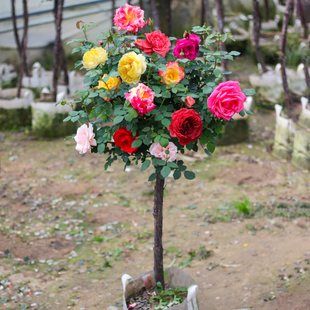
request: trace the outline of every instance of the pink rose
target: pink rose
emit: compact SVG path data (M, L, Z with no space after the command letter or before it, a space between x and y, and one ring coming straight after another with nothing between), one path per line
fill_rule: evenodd
M129 93L125 93L125 98L130 102L134 109L138 110L139 115L141 116L144 114L146 114L156 107L156 105L152 102L154 102L155 94L150 88L142 83L139 83L138 86L129 90Z
M131 32L137 33L138 30L143 28L146 24L144 21L144 11L139 8L140 7L132 6L126 3L123 8L122 6L116 10L116 14L114 16L114 23L117 27L119 31L124 30Z
M168 37L163 33L162 34L160 30L150 33L146 33L146 40L138 39L135 41L135 45L139 48L144 52L148 54L155 52L159 54L164 57L169 50L171 45L171 43Z
M90 123L88 128L86 124L83 124L82 126L78 128L77 133L74 139L77 142L76 149L81 154L88 153L86 152L91 153L91 146L96 146L97 144L96 140L94 139L95 135L95 133L93 133L93 127Z
M187 32L184 39L179 39L177 40L177 44L174 49L173 54L179 58L185 58L193 60L197 57L199 50L199 45L200 39L197 35L193 34L189 35Z
M246 97L242 92L239 85L239 82L233 81L227 81L218 85L209 97L207 101L208 105L208 109L213 113L215 117L221 118L225 120L230 120L235 113L241 112L244 108L244 104Z
M195 101L192 97L188 96L187 98L186 96L185 103L188 107L191 107L195 102Z
M168 157L168 162L171 162L176 160L177 156L177 148L175 144L171 142L170 141L167 147L162 147L159 142L155 142L157 143L152 144L150 148L150 153L157 158L159 158L166 161ZM166 152L164 151L169 150L169 154L164 153Z

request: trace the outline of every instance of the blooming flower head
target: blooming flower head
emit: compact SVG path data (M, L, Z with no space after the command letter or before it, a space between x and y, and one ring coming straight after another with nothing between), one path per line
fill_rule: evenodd
M146 40L138 39L135 41L135 45L140 48L142 49L142 51L148 54L155 52L159 54L164 57L169 50L171 45L171 43L168 37L159 30L151 33L146 33Z
M185 103L188 107L191 107L195 102L195 101L192 97L188 96L187 98L186 96Z
M114 134L113 138L114 140L115 145L119 146L123 151L131 154L137 151L138 148L132 148L131 146L134 140L136 140L136 138L134 138L130 130L129 132L126 127L120 127Z
M167 85L174 84L178 84L184 77L185 76L183 67L181 67L177 61L173 62L168 62L168 64L166 66L166 71L159 71L159 76L163 77L162 78L162 82Z
M199 45L200 39L197 35L193 34L192 33L189 37L189 33L186 33L185 38L177 40L177 44L173 50L173 54L179 58L185 58L193 60L197 57L199 50Z
M175 161L177 157L177 149L176 145L172 142L169 142L169 143L167 147L162 147L159 142L158 142L151 144L150 151L151 155L152 155L157 158L170 162ZM167 155L166 152L168 149L169 153Z
M124 30L131 32L137 33L138 30L143 28L146 24L144 21L144 11L138 7L129 5L130 4L125 4L124 7L121 7L116 10L116 14L114 16L114 23L116 27L117 27L119 31Z
M92 48L91 50L86 52L83 56L83 64L84 68L90 69L94 69L100 64L104 64L107 60L108 58L107 53L105 49L101 47L95 47L97 48Z
M208 109L213 113L215 117L221 118L225 120L230 120L235 113L241 112L244 108L244 104L246 97L242 92L239 85L239 82L233 81L227 81L218 85L209 97L207 101L208 105Z
M81 154L87 153L91 153L91 146L95 146L98 144L97 143L94 137L95 137L95 133L93 133L93 127L90 123L88 128L86 124L83 124L82 126L78 128L77 133L74 139L77 142L76 149Z
M118 67L118 71L123 81L127 84L136 84L139 82L141 75L145 72L146 68L146 65L145 58L142 54L138 54L138 55L134 52L129 52L122 56L122 57L119 62Z
M98 82L98 85L94 88L98 89L103 88L107 90L109 90L110 93L113 94L119 91L119 87L121 84L121 79L118 77L109 77L109 78L105 83L103 80L107 75L108 74L104 74L101 81L100 79ZM110 98L107 97L107 94L104 98L104 100L109 101L110 101Z
M129 90L129 93L125 93L125 98L130 102L134 109L138 110L139 115L141 116L144 114L146 114L156 107L155 103L154 105L155 92L151 92L153 91L147 86L142 83L139 83L138 86Z
M172 114L172 121L168 128L171 137L177 137L181 145L185 145L192 142L198 140L202 132L203 127L203 123L201 117L197 112L192 109L182 108Z

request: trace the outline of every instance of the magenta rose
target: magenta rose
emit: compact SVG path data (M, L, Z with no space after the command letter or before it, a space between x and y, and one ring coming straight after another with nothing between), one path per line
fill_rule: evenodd
M185 38L177 40L177 44L173 50L173 54L179 58L186 58L192 60L193 60L197 57L199 50L199 45L200 39L197 35L193 34L192 33L189 37L189 33L186 33Z
M213 113L215 117L221 118L225 120L230 120L235 113L240 113L244 108L244 104L246 97L242 92L239 85L239 82L233 81L227 81L218 85L209 97L207 101L208 105L208 109Z

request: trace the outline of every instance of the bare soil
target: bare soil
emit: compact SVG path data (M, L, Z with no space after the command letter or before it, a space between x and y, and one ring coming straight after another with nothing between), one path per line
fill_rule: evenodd
M115 163L108 171L104 171L104 157L96 154L79 155L72 140L35 141L23 132L16 134L6 132L0 146L1 165L0 182L0 309L107 309L110 305L122 310L122 293L121 276L126 273L134 277L153 268L153 223L152 212L154 183L146 182L151 170L142 171L134 166L124 171L122 162ZM309 229L310 180L308 171L298 170L287 161L274 158L271 154L273 139L274 113L258 113L251 119L251 140L243 144L218 148L212 158L200 154L193 156L184 156L187 166L197 174L194 181L167 179L164 202L164 264L182 267L192 275L199 287L198 294L201 310L257 309L276 310L310 310L310 242ZM236 209L236 203L249 199L249 214L244 214ZM202 247L213 253L205 259L198 260ZM192 261L187 260L195 250L196 255Z

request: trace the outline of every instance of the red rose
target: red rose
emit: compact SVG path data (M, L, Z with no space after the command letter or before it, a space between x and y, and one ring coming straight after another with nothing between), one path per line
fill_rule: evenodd
M159 54L164 57L169 50L171 45L171 43L168 37L163 33L159 30L151 33L147 33L146 36L146 41L145 41L141 39L137 39L134 44L144 52L148 54L155 52Z
M192 142L198 140L201 134L202 130L203 123L201 118L199 114L192 109L182 108L172 114L172 122L169 126L168 129L170 132L171 137L177 137L181 145L185 145Z
M132 148L131 146L134 140L138 140L137 139L133 137L132 133L129 131L124 127L120 127L120 129L115 132L113 137L114 139L115 145L119 146L124 152L131 153L131 154L137 151L138 148Z

